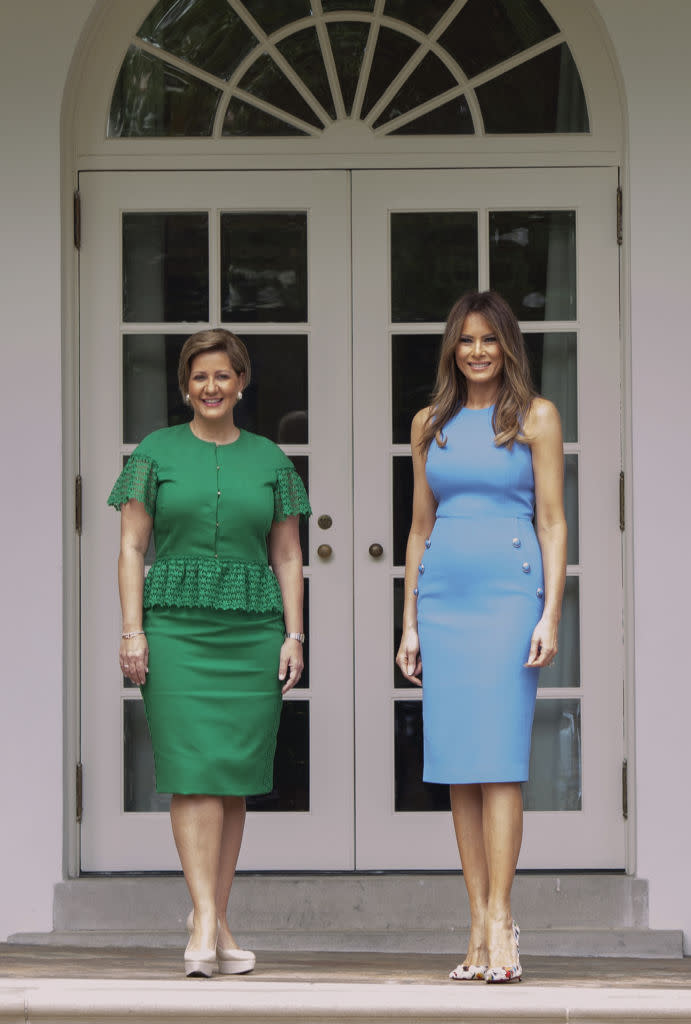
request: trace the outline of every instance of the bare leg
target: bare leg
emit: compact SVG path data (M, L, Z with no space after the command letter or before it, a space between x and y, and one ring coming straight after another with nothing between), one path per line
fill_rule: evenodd
M194 926L188 947L192 951L215 948L217 932L216 894L223 827L223 803L221 797L205 795L186 795L174 794L171 801L171 819L173 834L186 881L194 907Z
M469 899L471 919L470 934L467 953L462 965L482 966L488 964L488 953L486 937L486 917L489 892L489 874L484 844L483 821L483 803L481 787L477 785L450 785L451 809L464 879Z
M482 784L484 844L489 874L489 890L487 904L487 938L490 967L508 966L516 962L516 949L512 931L511 891L522 840L523 812L522 795L519 783Z
M220 923L219 938L219 946L223 948L238 948L227 924L227 909L243 835L246 813L245 798L236 796L223 796L223 824L216 889L216 905L218 918Z

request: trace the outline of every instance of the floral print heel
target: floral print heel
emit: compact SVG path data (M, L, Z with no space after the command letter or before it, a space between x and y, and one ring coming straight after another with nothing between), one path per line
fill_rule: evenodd
M485 980L485 975L488 969L487 965L460 964L448 974L451 980L464 981L480 981Z
M522 969L519 958L519 942L520 930L515 920L512 925L516 948L516 963L508 966L486 968L484 974L484 980L488 983L501 983L510 982L515 980L522 981Z

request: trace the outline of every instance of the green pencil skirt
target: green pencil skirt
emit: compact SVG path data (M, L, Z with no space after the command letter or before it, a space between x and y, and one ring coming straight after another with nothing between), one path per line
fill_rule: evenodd
M154 608L145 610L144 625L149 646L149 673L142 691L154 753L157 791L163 793L226 795L251 795L269 792L273 786L273 765L282 701L278 671L284 626L281 612L255 613L199 608Z

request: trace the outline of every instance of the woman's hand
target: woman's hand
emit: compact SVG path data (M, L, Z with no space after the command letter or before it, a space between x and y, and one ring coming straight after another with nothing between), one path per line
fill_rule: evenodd
M288 677L281 689L282 694L286 693L297 684L303 672L304 665L303 644L298 640L288 638L284 640L280 653L278 679L283 682L288 672Z
M524 667L543 668L551 665L558 651L558 624L544 617L539 620L533 632L528 659Z
M403 632L400 646L395 661L404 677L410 682L418 686L422 685L421 677L422 669L418 635L417 630L410 628Z
M145 685L148 668L149 651L146 637L143 633L129 639L121 639L119 657L120 667L124 675L139 687Z

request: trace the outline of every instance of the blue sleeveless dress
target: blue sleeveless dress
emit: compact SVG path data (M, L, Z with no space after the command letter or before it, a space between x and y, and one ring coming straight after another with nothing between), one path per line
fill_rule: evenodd
M426 475L438 504L435 525L418 571L418 623L423 673L424 782L464 783L527 781L538 670L525 668L532 632L543 611L544 587L541 553L532 522L534 507L534 481L530 447L515 442L511 450L493 445L492 407L480 410L461 409L443 430L448 442L442 449L433 440L427 456Z

